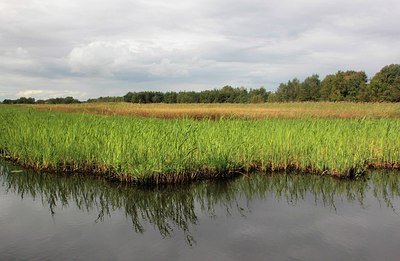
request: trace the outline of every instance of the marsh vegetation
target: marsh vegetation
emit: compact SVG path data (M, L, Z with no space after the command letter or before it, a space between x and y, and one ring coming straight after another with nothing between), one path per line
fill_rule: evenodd
M96 103L74 104L64 105L66 104L53 105L49 104L31 105L22 106L45 111L51 111L70 112L105 115L117 115L143 117L149 117L165 119L178 118L210 119L227 118L254 119L277 118L344 118L348 119L361 118L400 118L400 103L374 103L324 102L312 102L306 103L302 102L284 103L244 104L146 104L114 103Z
M311 115L317 113L320 105L312 104L297 104L277 105L277 109L287 105L286 117L258 117L254 119L235 117L235 111L241 111L239 106L232 110L233 116L209 117L194 117L184 114L177 118L165 119L150 117L133 117L114 115L96 115L89 113L73 113L57 112L61 107L46 107L51 110L38 110L27 107L0 107L0 118L3 124L0 130L0 148L2 156L11 158L21 164L35 169L59 172L70 172L92 173L120 180L137 183L174 183L206 178L219 178L254 172L299 171L318 174L353 178L361 175L369 168L383 168L394 169L399 168L400 157L399 153L400 143L399 135L400 121L397 116L398 105L386 106L379 104L328 104L333 110L325 109L328 114L317 117ZM292 116L297 114L297 106L309 112L308 116ZM332 116L349 112L353 117ZM67 108L86 110L75 105ZM249 114L258 107L250 107ZM385 110L393 113L388 113L380 114ZM348 110L341 108L348 105Z

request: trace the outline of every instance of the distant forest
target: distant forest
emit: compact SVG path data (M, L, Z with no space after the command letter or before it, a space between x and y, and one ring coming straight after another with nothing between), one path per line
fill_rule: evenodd
M302 82L296 78L285 83L281 83L275 92L266 91L263 87L248 90L244 87L238 87L226 86L220 89L208 90L197 92L191 91L169 92L146 91L138 92L129 92L122 97L102 97L85 101L88 102L120 102L143 103L248 103L310 101L342 101L365 102L400 102L400 64L392 64L382 68L370 81L364 71L339 71L335 74L328 75L321 81L318 75L315 74L308 77ZM51 104L62 104L79 103L82 102L72 97L37 100L33 98L22 97L15 100L5 99L2 104L38 104L42 103Z

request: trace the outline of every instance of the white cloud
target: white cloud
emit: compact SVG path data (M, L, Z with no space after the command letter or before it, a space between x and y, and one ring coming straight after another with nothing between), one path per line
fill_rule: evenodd
M61 91L47 90L42 90L36 89L34 90L27 90L21 91L16 94L16 97L33 97L38 99L51 98L63 97L72 96L77 98L81 98L85 96L87 94L82 92L65 90Z
M400 62L400 28L397 23L400 10L400 2L395 0L374 1L370 0L339 1L239 0L234 2L226 0L161 1L95 0L82 1L74 0L27 0L23 1L3 0L0 4L0 100L13 96L20 92L32 90L48 90L60 93L64 90L86 92L88 97L112 94L122 94L130 90L144 90L148 89L173 90L189 88L214 88L228 84L255 87L263 85L268 89L275 89L279 83L295 77L303 78L314 73L325 74L348 69L366 70L370 77L386 64Z
M138 52L136 46L123 42L112 43L101 41L96 41L84 46L73 48L68 57L69 64L73 72L88 74L103 74L108 77L113 72L128 65L130 60L132 60Z
M34 62L31 58L28 52L25 48L20 47L16 47L5 51L1 54L0 52L0 68L17 69L21 69L28 68L32 66L34 66Z
M172 77L187 76L189 75L189 69L187 65L183 64L172 63L169 59L162 59L160 63L150 65L149 72L155 75L160 76L168 77L168 76Z

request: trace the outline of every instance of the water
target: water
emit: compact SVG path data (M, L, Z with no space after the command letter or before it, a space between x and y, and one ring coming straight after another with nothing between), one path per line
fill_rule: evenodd
M367 179L356 181L340 181L327 177L300 175L259 175L245 176L229 181L209 181L183 186L148 189L112 184L100 179L74 176L60 176L22 171L17 167L0 161L0 260L305 260L397 260L400 255L400 173L390 172L371 173Z

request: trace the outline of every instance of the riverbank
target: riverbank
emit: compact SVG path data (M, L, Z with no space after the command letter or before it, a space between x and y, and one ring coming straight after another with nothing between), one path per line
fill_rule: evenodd
M53 111L42 111L24 107L0 106L0 118L3 124L0 130L0 144L1 156L9 158L24 166L35 169L56 172L69 173L74 172L94 174L117 180L135 183L177 183L208 178L224 178L256 171L261 172L296 171L347 178L352 178L362 175L369 168L399 169L400 157L400 118L352 118L348 119L325 117L242 119L231 117L193 119L189 118L163 119L126 116L108 116L83 113L69 113Z

